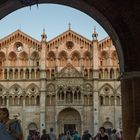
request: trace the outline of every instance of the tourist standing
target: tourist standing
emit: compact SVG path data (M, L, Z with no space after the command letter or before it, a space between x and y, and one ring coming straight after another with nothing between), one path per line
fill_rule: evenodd
M111 136L111 140L117 140L117 138L116 129L113 129L112 132Z
M79 137L78 131L74 130L76 131L74 131L73 140L80 140L80 135Z
M85 130L83 136L82 135L82 140L89 140L93 139L91 135L88 130Z
M9 119L9 112L7 108L0 108L0 140L23 140L23 135L21 127L19 120L15 119Z
M50 140L56 140L56 135L53 130L53 128L50 128L50 133L49 134Z
M100 127L100 139L98 140L108 140L108 137L106 133L105 132L105 128L104 127Z
M50 140L50 138L48 134L46 133L46 129L43 129L41 139L39 140Z

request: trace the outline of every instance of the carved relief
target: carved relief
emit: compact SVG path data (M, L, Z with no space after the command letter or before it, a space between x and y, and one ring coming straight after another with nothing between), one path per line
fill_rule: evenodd
M57 77L82 77L82 74L75 68L69 63L70 64L66 64L68 65L62 69L58 74Z

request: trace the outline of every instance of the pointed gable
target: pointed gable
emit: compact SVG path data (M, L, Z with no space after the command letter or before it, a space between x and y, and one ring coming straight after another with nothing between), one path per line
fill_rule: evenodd
M20 41L27 44L32 44L34 46L39 47L40 46L40 42L37 40L31 37L20 30L16 30L16 31L5 37L1 39L0 40L0 47L4 47L9 45L10 43Z
M57 75L57 77L82 77L82 73L77 70L72 64L68 63Z
M71 30L66 30L68 31L64 32L56 37L49 41L48 42L49 47L50 45L50 49L52 49L51 46L53 46L55 43L55 47L57 47L61 45L62 43L66 43L67 41L71 41L77 43L75 44L79 44L83 46L85 44L89 45L90 47L91 41L90 40L79 34Z

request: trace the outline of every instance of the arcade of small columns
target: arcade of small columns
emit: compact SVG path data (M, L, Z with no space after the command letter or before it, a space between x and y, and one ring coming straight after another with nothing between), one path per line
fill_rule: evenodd
M69 87L66 89L64 90L61 86L58 91L55 93L54 91L50 93L49 91L45 91L47 92L46 97L46 104L47 106L56 105L64 105L68 104L79 105L92 105L93 103L93 95L92 91L88 92L86 91L82 93L80 89L81 88L75 87L77 88L73 89ZM40 91L35 92L35 87L32 87L29 92L33 94L29 94L24 91L22 93L22 89L19 94L20 95L16 95L19 91L18 86L15 86L14 90L12 90L15 94L13 95L10 93L2 94L4 95L0 96L0 105L3 106L39 106L40 104L40 95L38 92ZM121 104L121 99L120 95L113 94L107 95L99 93L99 102L101 106L105 105L106 106L111 106L115 105L120 106ZM5 92L1 87L0 89L2 93ZM105 85L104 89L107 90L109 89ZM5 95L8 94L8 96ZM23 95L24 94L26 95Z

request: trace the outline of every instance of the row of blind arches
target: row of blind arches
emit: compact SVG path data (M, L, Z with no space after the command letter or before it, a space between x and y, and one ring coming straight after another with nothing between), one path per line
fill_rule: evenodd
M106 106L111 106L115 105L120 106L121 104L121 97L118 95L119 96L115 96L111 95L113 96L109 96L105 95L107 96L101 95L99 97L99 101L101 106L105 105Z
M40 77L40 69L0 69L0 79L39 79Z
M25 98L25 105L28 106L36 105L40 105L40 96L38 95L36 96L24 96L26 97L20 96L11 96L7 97L5 96L0 96L0 105L7 105L7 98L9 101L9 105L19 106L17 105L21 106L23 105L23 101ZM103 106L103 105L108 106L110 105L111 106L115 105L120 106L121 104L121 100L120 96L101 96L100 94L99 99L100 105ZM75 94L75 96L73 97L72 93L70 97L68 97L68 93L66 93L66 98L65 95L63 93L59 93L58 96L58 101L60 101L64 100L66 104L74 103L76 101L81 100L81 93ZM47 95L46 98L46 104L49 105L55 105L55 97L57 96L53 95ZM87 96L89 95L84 95L84 103L85 105L89 105L91 104L92 106L93 100L93 96L91 95ZM116 103L115 101L116 99Z

